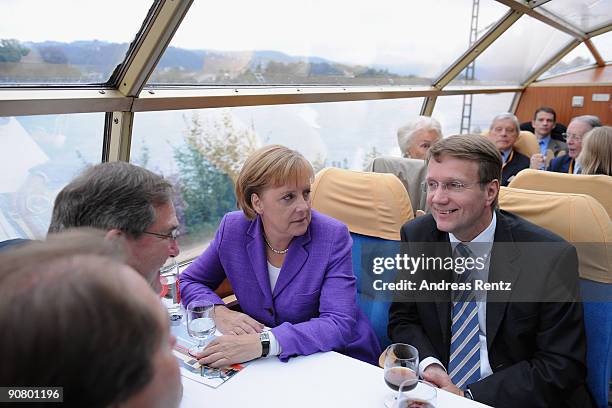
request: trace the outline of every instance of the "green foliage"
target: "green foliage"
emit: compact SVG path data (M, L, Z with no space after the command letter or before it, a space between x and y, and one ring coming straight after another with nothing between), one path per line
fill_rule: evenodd
M30 51L27 47L22 46L18 40L12 39L0 39L0 62L19 62L23 56L27 56Z

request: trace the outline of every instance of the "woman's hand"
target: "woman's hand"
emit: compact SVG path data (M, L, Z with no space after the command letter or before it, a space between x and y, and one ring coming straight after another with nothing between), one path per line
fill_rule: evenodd
M243 313L233 311L222 305L215 305L215 323L218 330L225 335L229 334L238 335L259 333L263 330L264 325L247 315Z
M208 345L198 356L198 360L201 364L205 364L215 368L225 367L233 364L248 361L260 357L262 353L262 348L259 335L255 334L247 334L239 336L231 335L217 337L212 341Z

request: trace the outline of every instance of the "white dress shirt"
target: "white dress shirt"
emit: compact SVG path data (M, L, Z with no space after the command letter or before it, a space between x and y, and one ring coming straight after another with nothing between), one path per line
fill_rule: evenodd
M270 328L265 328L264 331L269 331L270 342L270 349L267 357L279 355L282 351L280 344L273 334L269 329ZM267 262L267 267L271 288L272 293L277 281L280 274L281 268L276 267L269 262Z
M482 257L486 259L485 267L478 277L484 281L488 281L488 276L491 250L493 245L496 226L496 214L493 212L492 220L488 227L470 242L465 243L476 257ZM480 355L480 379L484 378L492 374L492 370L489 362L486 335L486 294L485 299L477 302L479 329ZM428 357L419 363L419 370L422 374L428 366L435 363L446 369L438 359L433 357ZM462 242L451 233L449 233L449 238L453 251L457 245ZM478 243L478 245L469 245L473 243Z

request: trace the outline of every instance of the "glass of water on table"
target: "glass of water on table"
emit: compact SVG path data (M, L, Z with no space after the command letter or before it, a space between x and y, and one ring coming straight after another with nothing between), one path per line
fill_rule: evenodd
M187 327L189 335L196 340L196 346L190 348L189 353L194 356L203 351L205 347L205 343L208 338L214 335L216 327L214 319L214 305L212 302L203 300L194 300L188 304L186 311L187 319Z

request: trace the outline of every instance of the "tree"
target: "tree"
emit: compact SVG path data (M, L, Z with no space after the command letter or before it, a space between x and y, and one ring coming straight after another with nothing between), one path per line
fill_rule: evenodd
M19 62L23 56L29 55L30 50L26 47L22 46L18 40L12 39L0 39L0 62Z

